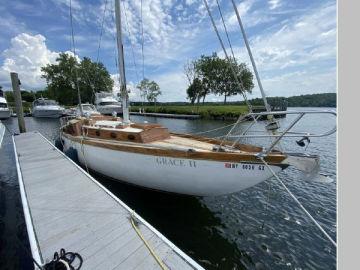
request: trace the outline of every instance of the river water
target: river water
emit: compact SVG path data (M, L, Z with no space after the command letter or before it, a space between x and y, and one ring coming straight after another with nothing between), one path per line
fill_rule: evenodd
M318 229L303 213L289 195L279 185L275 177L249 189L226 196L200 198L170 194L146 190L117 182L94 175L94 177L137 212L185 252L207 269L336 269L336 249L326 240ZM0 151L0 269L32 269L32 263L28 255L29 246L20 197L11 136L7 133ZM299 172L290 167L280 174L281 179L332 237L336 240L336 134L326 137L312 139L305 152L312 154L319 154L321 158L321 170L335 180L331 183L321 183L305 181ZM193 133L216 128L232 123L224 121L172 119L134 116L133 121L145 121L159 123L176 132ZM40 119L27 117L25 122L28 131L37 130L53 141L58 137L59 121L55 119ZM296 126L295 130L322 132L330 129L336 122L334 117L311 115ZM283 144L286 150L293 152L303 152L304 148L297 146L294 139L287 139ZM13 118L2 122L11 130L17 131L17 119ZM290 116L280 120L281 126L285 126L295 116ZM224 129L207 134L211 136L218 136L224 133ZM270 141L252 141L252 143L265 144Z

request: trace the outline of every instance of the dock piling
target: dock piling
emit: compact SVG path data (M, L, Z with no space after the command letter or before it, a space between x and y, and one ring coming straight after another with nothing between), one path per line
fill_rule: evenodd
M20 88L20 81L18 78L18 74L14 72L11 72L10 74L12 83L12 87L13 89L15 102L16 110L18 121L19 129L20 133L22 133L26 132L26 130L24 118L22 103L22 100Z

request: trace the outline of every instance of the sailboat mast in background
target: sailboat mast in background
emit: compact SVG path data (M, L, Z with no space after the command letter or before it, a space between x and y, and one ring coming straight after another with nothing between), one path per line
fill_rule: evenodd
M117 37L118 59L118 63L120 82L120 91L122 100L123 122L126 123L130 123L129 115L128 100L128 95L126 87L125 67L124 60L124 55L122 38L121 19L121 13L120 0L115 0L115 5L116 27Z

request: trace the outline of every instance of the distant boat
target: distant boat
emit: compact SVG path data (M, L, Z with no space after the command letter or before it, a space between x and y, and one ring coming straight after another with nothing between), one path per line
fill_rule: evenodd
M1 89L0 91L0 119L8 119L11 115L11 111L8 106L7 102L3 95L3 91Z
M102 114L107 115L112 115L115 111L116 113L117 114L122 113L122 108L120 102L114 97L113 93L104 92L100 92L95 94L95 105L97 110Z
M38 98L40 99L36 99L33 103L33 107L32 112L33 117L46 118L58 118L62 116L64 114L65 108L61 106L55 101L50 99L44 98Z
M93 104L85 103L81 104L81 106L83 115L89 115L87 116L96 115L100 115L102 114L98 111L97 110ZM81 115L81 113L80 106L78 105L76 110L76 114L77 116Z

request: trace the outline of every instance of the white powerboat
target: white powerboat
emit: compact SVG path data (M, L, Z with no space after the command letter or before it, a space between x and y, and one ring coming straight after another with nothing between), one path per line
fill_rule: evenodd
M114 97L113 93L104 92L100 92L95 94L95 105L97 110L102 114L107 115L112 115L115 111L116 113L117 114L122 113L122 108L120 102Z
M1 89L0 92L0 119L6 119L10 117L11 115L11 111L8 106L7 102L3 95L3 91Z
M65 108L59 105L56 101L45 98L38 98L40 99L36 99L33 103L33 107L32 112L33 117L48 118L57 118L61 117L64 113Z
M87 116L96 115L100 115L102 114L98 111L97 110L93 104L85 103L83 104L81 104L82 112L82 114L81 113L80 106L77 106L76 113L77 116L81 116L81 115Z

